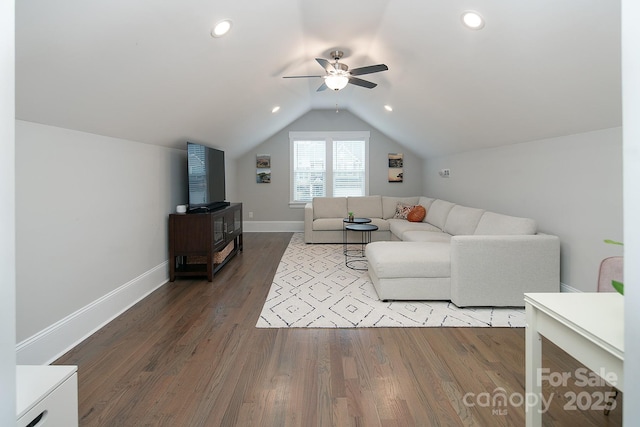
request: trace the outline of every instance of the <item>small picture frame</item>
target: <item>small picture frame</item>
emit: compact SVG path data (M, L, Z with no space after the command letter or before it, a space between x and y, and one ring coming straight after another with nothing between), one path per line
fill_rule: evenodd
M261 169L270 169L271 167L271 162L270 155L268 154L259 154L257 155L256 156L256 168Z
M389 153L388 156L388 167L391 168L403 168L403 154L401 153Z
M403 169L401 168L389 168L388 173L388 182L400 183L403 182Z
M271 181L271 170L269 169L256 169L256 183L270 183Z

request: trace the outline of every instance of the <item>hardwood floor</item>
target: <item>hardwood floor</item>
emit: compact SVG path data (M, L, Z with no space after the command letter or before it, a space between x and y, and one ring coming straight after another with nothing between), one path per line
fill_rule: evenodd
M78 364L80 426L515 426L524 426L524 406L517 404L524 393L524 329L495 328L381 328L359 329L260 329L254 328L279 260L290 239L291 233L244 233L244 251L217 274L212 283L202 280L178 280L163 286L59 359L56 364ZM552 404L542 420L546 426L621 426L622 396L617 397L617 406L607 418L601 410L570 410L572 393L582 393L581 406L609 387L574 387L572 379L567 386L544 387L543 394L548 398L553 392ZM543 344L543 364L553 372L575 372L581 365L550 343ZM500 392L499 387L514 404L492 405L492 399Z

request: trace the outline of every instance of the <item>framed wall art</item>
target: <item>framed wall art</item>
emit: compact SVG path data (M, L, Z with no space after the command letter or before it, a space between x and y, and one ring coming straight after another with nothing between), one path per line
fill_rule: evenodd
M270 155L268 154L259 154L257 155L256 156L256 168L265 169L269 169L271 166L271 162Z
M256 182L259 183L270 183L271 181L271 170L269 169L256 169Z
M269 154L256 154L256 183L271 183L271 159Z
M388 153L388 182L403 182L403 153Z

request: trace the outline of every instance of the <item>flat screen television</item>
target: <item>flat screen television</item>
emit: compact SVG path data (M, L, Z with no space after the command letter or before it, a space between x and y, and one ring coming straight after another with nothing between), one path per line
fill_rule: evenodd
M224 151L219 150L199 144L188 142L187 145L188 167L188 178L189 212L193 213L214 210L229 206L229 203L225 201L226 197L225 190L225 170Z

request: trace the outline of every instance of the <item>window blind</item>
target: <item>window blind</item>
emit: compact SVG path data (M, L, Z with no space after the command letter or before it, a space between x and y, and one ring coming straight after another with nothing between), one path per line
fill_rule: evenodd
M315 197L321 197L326 195L326 146L325 141L317 141L299 140L294 142L293 178L294 194L294 201L310 201Z
M333 144L333 196L365 196L365 141L347 141L335 140Z

